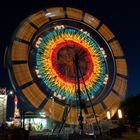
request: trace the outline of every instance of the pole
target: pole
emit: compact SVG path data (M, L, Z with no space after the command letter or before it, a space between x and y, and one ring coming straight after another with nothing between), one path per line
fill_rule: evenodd
M78 89L77 90L79 101L79 103L80 111L78 120L79 122L80 134L83 130L83 122L82 109L82 103L81 99L80 86L79 74L79 70L78 66L79 68L78 64L79 58L77 54L75 55L75 59L74 63L75 61L74 65L75 63L76 73L76 77L77 85Z
M86 90L87 95L92 108L93 113L95 118L96 123L100 134L102 136L101 128L100 128L98 120L96 116L95 110L94 109L93 104L88 93L88 90L85 83L82 73L80 68L78 66L79 70L80 74L81 74L82 80L84 84L84 86Z

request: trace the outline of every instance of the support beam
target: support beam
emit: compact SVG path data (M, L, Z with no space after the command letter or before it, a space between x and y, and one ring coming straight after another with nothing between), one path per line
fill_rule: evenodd
M86 92L91 106L92 108L93 113L95 118L96 123L100 134L102 136L101 128L100 128L98 120L96 116L96 114L95 110L93 106L93 104L89 95L88 90L85 83L82 73L80 67L78 67L80 74L82 78L82 82L83 81Z
M79 107L80 109L78 121L79 121L79 127L81 132L80 133L83 131L83 121L82 110L82 106L81 95L80 86L79 73L79 67L78 62L79 64L79 58L77 54L76 53L74 63L75 65L76 73L75 77L76 75L77 88L78 88L76 92L78 93L79 103Z

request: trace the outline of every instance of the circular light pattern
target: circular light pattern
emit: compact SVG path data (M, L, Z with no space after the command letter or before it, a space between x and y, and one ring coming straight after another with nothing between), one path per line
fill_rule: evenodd
M81 70L82 76L80 75L79 74L80 78L83 76L87 77L84 79L86 80L93 71L93 64L91 60L90 54L84 47L77 43L69 40L65 40L65 42L63 42L57 45L55 49L53 50L52 57L52 61L53 67L56 71L59 76L66 82L76 83L75 82L75 76L76 78L75 69L75 58L77 54L79 58L79 69ZM80 80L80 83L84 81Z
M22 23L14 35L10 48L9 46L8 61L8 71L13 86L18 96L23 102L27 106L33 111L40 110L45 111L47 116L56 121L63 121L66 113L67 113L66 124L78 125L78 112L79 110L77 106L77 75L75 71L77 62L78 61L79 74L80 90L82 101L87 109L87 115L82 109L82 114L84 121L92 116L93 116L93 111L87 95L88 93L99 120L106 118L107 111L110 111L111 118L117 110L126 93L127 85L127 66L122 49L118 41L112 32L108 28L108 27L95 17L78 9L67 7L56 7L52 8L44 9L28 17ZM95 121L93 117L91 120Z
M75 69L74 58L77 53L79 57L79 68L81 71L82 75L80 77L80 83L82 98L86 100L87 96L83 81L87 86L87 88L91 94L92 95L96 94L100 88L103 84L105 79L106 73L105 58L97 43L91 37L84 33L71 28L65 28L67 29L63 29L55 30L44 35L40 44L37 49L36 60L39 71L44 83L54 92L55 92L68 99L74 99L76 98L75 87L75 76L76 78ZM82 80L82 76L83 76L84 77L84 81Z

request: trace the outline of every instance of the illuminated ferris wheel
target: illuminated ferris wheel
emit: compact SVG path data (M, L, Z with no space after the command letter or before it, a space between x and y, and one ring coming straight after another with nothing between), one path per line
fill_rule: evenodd
M39 109L45 111L48 117L49 117L56 121L60 122L64 117L64 115L67 111L67 116L65 122L67 124L71 124L78 125L78 111L77 106L79 97L84 106L81 113L84 118L93 114L92 106L94 106L95 112L100 120L106 117L106 112L110 111L112 117L120 105L120 103L125 95L127 86L127 67L123 52L119 43L115 36L108 28L108 27L95 17L78 9L67 7L56 7L42 10L30 16L23 21L19 27L13 38L10 49L9 64L9 72L13 86L17 93L18 97L22 99L25 105L29 105L31 109L37 110ZM84 111L84 107L88 110Z

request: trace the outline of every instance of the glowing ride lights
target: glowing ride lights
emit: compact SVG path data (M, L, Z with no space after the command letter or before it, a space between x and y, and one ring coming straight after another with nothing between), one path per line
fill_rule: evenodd
M107 119L110 120L111 118L111 116L110 111L107 111Z
M63 100L66 97L71 99L75 99L75 73L74 66L73 62L74 56L77 53L79 56L79 66L81 70L86 84L88 89L90 89L91 96L95 94L100 88L103 84L107 84L108 78L108 74L107 76L106 72L105 57L106 59L105 51L101 48L98 45L88 34L88 33L83 32L75 30L77 29L70 28L64 29L60 25L60 27L53 31L41 37L38 37L37 41L35 44L35 48L37 49L36 58L36 67L35 72L36 70L37 77L41 78L44 82L51 90L60 94L58 97L61 96ZM85 99L86 95L83 83L82 84L82 79L80 79L82 98ZM62 65L64 66L62 69Z
M46 113L44 112L39 112L39 115L44 118L46 117Z
M118 109L118 118L121 119L123 118L121 109Z
M119 109L117 110L118 118L121 119L123 118L122 111L123 110ZM107 114L107 119L110 120L111 119L111 115L110 111L107 111L106 116Z
M73 62L73 56L76 54L80 56L83 55L79 60L79 66L82 72L80 79L80 87L82 99L87 101L87 108L89 115L93 114L89 100L87 97L85 88L82 80L82 75L84 80L91 99L94 105L95 111L99 118L99 120L106 118L106 110L110 110L112 117L119 107L121 101L125 95L127 86L127 66L123 52L119 43L115 36L108 28L108 27L95 17L78 9L67 7L54 7L41 10L28 17L20 25L12 41L9 49L8 68L11 81L14 88L19 98L24 101L24 104L28 106L33 110L41 109L46 112L46 115L56 121L62 121L66 106L73 104L67 116L66 124L71 124L78 125L76 98L74 78L75 76Z
M14 99L15 107L14 114L14 118L19 117L20 117L20 112L18 108L17 107L18 103L18 99L16 95L14 95Z

